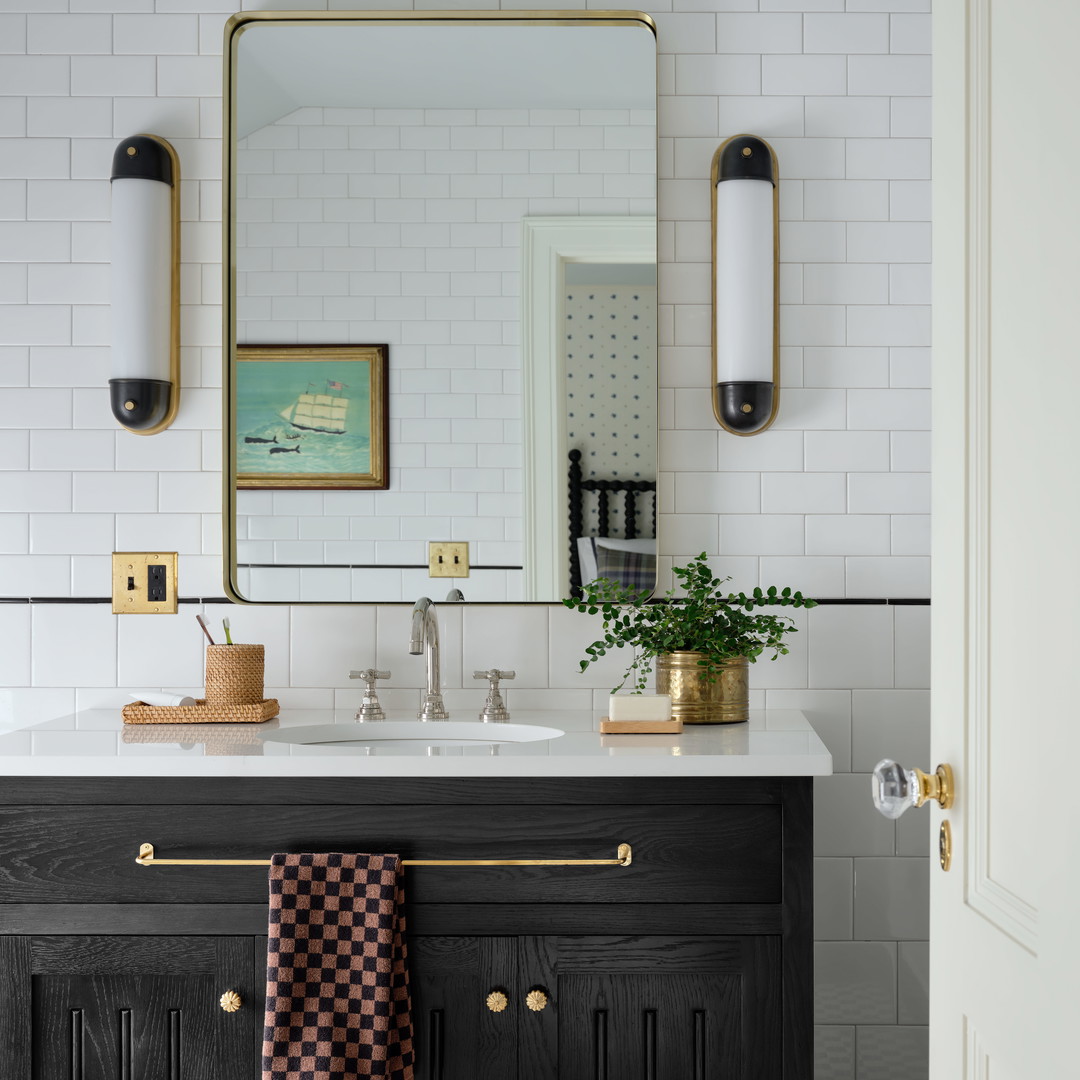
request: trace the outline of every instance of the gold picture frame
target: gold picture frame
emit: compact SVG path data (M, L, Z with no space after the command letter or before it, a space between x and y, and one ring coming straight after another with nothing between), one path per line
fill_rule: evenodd
M384 490L389 488L387 344L373 345L238 345L232 401L230 451L235 465L236 489L296 489L307 490L369 489Z

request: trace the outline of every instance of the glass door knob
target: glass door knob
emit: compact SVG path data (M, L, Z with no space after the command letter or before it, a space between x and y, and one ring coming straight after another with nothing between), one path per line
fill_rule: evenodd
M884 759L876 765L872 775L872 793L875 806L884 817L896 820L911 806L919 807L929 800L934 800L944 809L951 808L954 800L954 779L951 767L946 764L939 765L933 774L928 774L919 769L906 769L890 759Z

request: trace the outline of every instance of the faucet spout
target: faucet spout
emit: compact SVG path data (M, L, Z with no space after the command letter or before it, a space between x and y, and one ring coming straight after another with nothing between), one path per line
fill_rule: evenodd
M415 656L426 652L427 688L418 716L419 720L443 720L449 718L441 693L440 680L439 641L438 622L434 603L427 597L421 597L414 605L411 622L409 652Z

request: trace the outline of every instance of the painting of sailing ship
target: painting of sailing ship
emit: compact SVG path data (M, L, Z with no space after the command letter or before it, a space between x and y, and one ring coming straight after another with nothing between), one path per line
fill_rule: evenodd
M384 489L388 486L386 345L369 346L238 346L234 398L235 433L234 450L238 488L319 489L348 488Z

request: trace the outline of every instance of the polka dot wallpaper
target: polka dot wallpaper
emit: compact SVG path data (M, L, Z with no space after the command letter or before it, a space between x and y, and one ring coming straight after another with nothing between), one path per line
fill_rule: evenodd
M628 285L568 286L564 302L567 428L567 450L578 447L582 452L582 470L584 479L655 480L657 455L656 306L656 286ZM595 506L589 510L595 520Z

